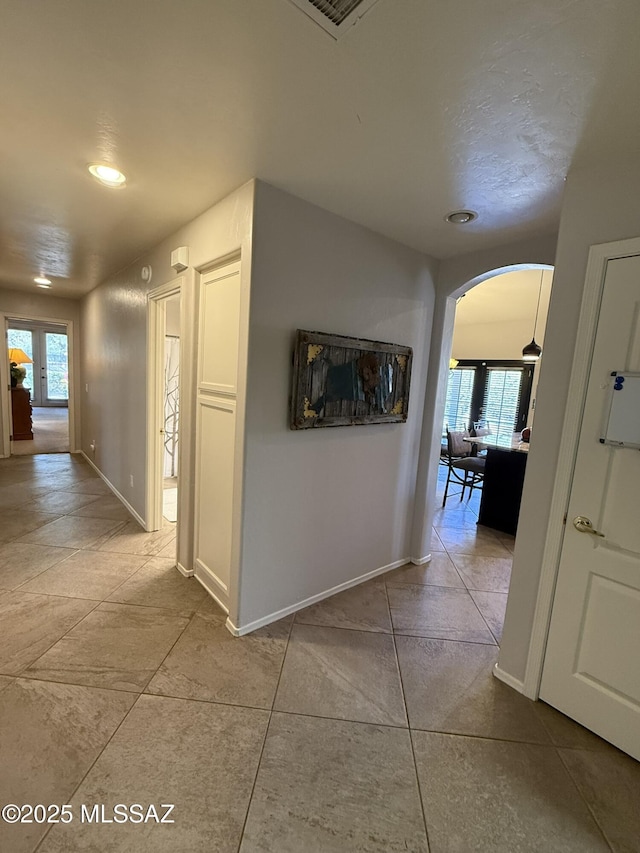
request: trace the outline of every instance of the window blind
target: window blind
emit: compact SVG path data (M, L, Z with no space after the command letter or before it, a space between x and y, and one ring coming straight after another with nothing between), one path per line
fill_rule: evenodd
M522 389L523 370L519 368L499 368L487 367L485 385L480 418L490 424L494 433L498 435L511 436L514 432L518 431L523 427L518 422Z
M471 407L476 370L474 367L460 367L450 371L447 392L443 430L444 437L447 429L454 431L464 431L469 427L471 416Z

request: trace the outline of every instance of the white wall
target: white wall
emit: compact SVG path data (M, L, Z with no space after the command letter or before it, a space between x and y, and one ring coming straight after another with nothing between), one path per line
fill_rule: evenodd
M41 293L43 291L33 292L1 288L0 293L0 314L11 316L22 316L34 319L47 319L73 323L73 337L70 342L73 354L73 373L74 385L71 392L74 396L73 403L76 443L80 442L80 408L79 404L81 383L80 368L80 301ZM0 406L4 407L9 403L5 394L0 394ZM0 431L5 420L3 416L0 420ZM0 432L0 447L2 446L2 438Z
M533 334L538 296L541 291L540 306L535 337L538 344L543 345L547 311L553 274L548 270L521 270L500 275L479 284L467 292L457 305L452 351L452 355L458 359L488 359L521 360L523 347L530 342ZM541 273L543 278L542 287L540 291Z
M254 184L250 182L215 205L85 297L82 303L83 341L83 382L88 383L89 391L83 390L83 450L141 517L145 519L146 407L147 324L147 291L175 279L177 275L170 265L170 252L180 246L190 247L190 268L184 273L183 310L192 329L196 328L196 268L201 268L230 253L240 253L243 257L243 274L250 275L251 237ZM186 412L182 406L181 444L189 464L180 471L186 483L193 482L193 435L185 426L193 417L193 394ZM191 350L182 364L182 380L188 389L194 389L195 333ZM192 537L188 533L178 542L179 562L188 567L192 565ZM185 490L186 505L181 504L181 510L191 517L193 513L192 496ZM143 282L140 269L149 264L153 271L151 283ZM89 445L95 438L97 451L92 455Z
M437 265L426 256L259 182L256 197L248 375L240 627L381 567L409 557L410 528L434 294L433 276ZM294 337L297 327L413 346L414 358L407 424L357 426L294 431L287 427Z
M591 245L640 236L640 209L637 200L640 190L640 166L635 162L608 164L572 172L567 179L559 234L554 281L545 341L545 361L539 382L535 429L533 433L523 496L510 592L499 665L504 672L519 681L524 678L541 567L544 541L559 449L589 249Z

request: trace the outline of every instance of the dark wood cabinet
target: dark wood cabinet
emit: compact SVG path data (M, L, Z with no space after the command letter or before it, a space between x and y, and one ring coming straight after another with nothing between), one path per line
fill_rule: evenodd
M516 534L527 459L527 453L515 451L490 448L487 452L482 494L479 515L479 524L514 535Z
M25 388L11 388L12 408L12 433L14 441L27 440L33 440L32 423L32 411L30 399L30 391Z

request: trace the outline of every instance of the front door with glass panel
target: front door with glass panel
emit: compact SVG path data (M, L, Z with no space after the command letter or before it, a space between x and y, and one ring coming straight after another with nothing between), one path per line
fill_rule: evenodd
M7 343L9 347L19 347L32 359L32 363L23 365L27 371L24 385L30 389L32 405L64 407L68 406L68 345L66 327L49 324L44 325L11 320L7 333Z

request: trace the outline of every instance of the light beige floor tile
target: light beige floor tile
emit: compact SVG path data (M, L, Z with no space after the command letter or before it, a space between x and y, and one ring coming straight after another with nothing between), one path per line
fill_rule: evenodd
M171 559L175 563L177 555L177 545L175 537L174 537L158 552L157 556L162 558Z
M71 514L75 516L90 517L94 517L127 521L132 521L132 515L120 500L113 494L101 496L91 496L91 501L75 509Z
M44 596L16 591L3 594L0 598L0 629L2 633L2 641L0 645L0 672L7 674L18 674L41 655L96 606L94 602L49 596Z
M549 734L552 742L559 747L582 749L611 750L612 748L609 743L570 718L541 700L535 703L536 711Z
M496 741L414 731L412 735L430 845L431 853L515 853L608 853L609 848L553 747Z
M449 554L465 554L473 556L491 556L507 558L511 556L507 548L489 531L480 528L472 529L447 527L439 527L438 534Z
M421 585L396 584L388 583L387 590L395 633L426 637L483 643L495 645L495 640L477 609L467 590Z
M123 523L111 520L66 516L43 526L33 532L21 537L19 541L39 544L77 548L88 548L98 543L105 535L118 529Z
M95 495L90 495L70 491L56 490L39 497L24 505L22 509L28 511L36 511L52 513L59 515L67 514L98 499Z
M437 533L436 529L432 526L432 533L431 537L430 544L431 551L444 551L445 549Z
M513 554L515 547L515 541L516 537L512 535L499 531L495 531L495 535L504 546Z
M194 578L186 578L175 568L175 561L163 558L150 558L143 567L109 595L107 600L122 603L143 605L161 608L179 613L189 617L196 611L207 595L206 589Z
M7 460L0 460L0 506L6 506L5 499L5 495L8 494L8 490L13 486L20 488L27 485L37 475L33 472L14 466L12 461L8 462L11 467L7 467Z
M105 598L139 569L144 563L147 557L115 554L105 554L93 551L77 551L71 556L39 575L20 589L26 591L47 594L92 599L101 601ZM23 546L27 547L42 547L40 546Z
M495 592L508 593L511 575L512 561L511 555L502 557L495 557L475 555L471 556L453 553L452 559L467 588Z
M400 726L407 724L393 638L385 634L293 624L274 707L281 711Z
M225 626L225 615L220 612L216 617L196 614L145 690L149 693L269 709L272 707L285 653L292 619L286 619L260 629L244 637L233 637Z
M478 518L477 514L469 510L464 510L460 509L450 510L448 506L446 510L436 510L433 523L434 527L440 537L440 530L444 529L457 530L466 530L472 534L477 528Z
M166 546L175 539L176 534L175 525L171 525L154 532L146 532L134 520L125 524L112 535L106 536L96 546L99 550L118 553L142 554L155 557Z
M188 622L186 618L155 608L103 603L32 665L27 672L30 677L130 691L142 691Z
M295 619L297 623L333 627L338 627L377 632L391 633L391 623L384 579L375 579L342 592L297 612Z
M431 561L423 565L415 565L409 564L388 573L384 576L386 583L400 583L444 586L464 589L465 586L450 557L445 553L432 553Z
M566 749L561 750L561 757L594 815L615 853L636 853L640 848L640 763L611 746L607 751L572 750Z
M74 491L74 486L82 482L92 480L95 475L83 469L55 470L51 469L43 473L39 473L35 481L38 487L46 488L48 492L59 490L70 491Z
M31 511L22 511L21 509L13 512L0 515L0 544L19 539L26 535L37 535L37 530L56 520L59 516L53 513L47 513ZM67 545L70 543L58 543L63 545ZM44 543L47 544L58 544L56 543ZM36 531L36 533L31 533L31 531Z
M28 544L16 542L0 545L0 586L5 588L12 589L30 580L73 554L75 549Z
M2 693L0 705L0 753L2 757L2 771L0 775L0 803L65 804L137 698L132 694L68 685L18 679ZM39 824L10 825L0 822L0 849L13 853L30 853L49 827Z
M424 853L428 851L409 739L408 731L358 723L274 714L267 737L240 851L244 853L302 853L390 853L394 851Z
M46 492L45 488L38 485L36 478L25 482L19 481L11 485L0 485L0 510L15 510L23 507Z
M536 712L535 703L495 679L492 673L498 654L496 647L475 644L397 636L396 642L405 697L411 728L537 743L551 743L550 739Z
M175 809L170 816L176 823L157 826L153 823L109 825L85 824L57 825L45 840L38 853L78 853L86 851L117 853L124 851L173 853L237 853L268 720L266 711L145 695L141 697L79 788L70 803L78 811L81 803L104 803L109 811L117 803L175 803Z
M213 597L208 594L198 608L197 613L206 617L210 617L222 622L225 623L228 617L227 612L223 610ZM287 617L292 619L294 617Z
M505 615L507 603L507 594L504 593L470 590L470 594L488 625L498 644L501 642Z
M97 496L105 496L113 494L111 490L101 478L97 477L98 478L91 478L75 482L67 486L67 490L79 493L89 494Z

